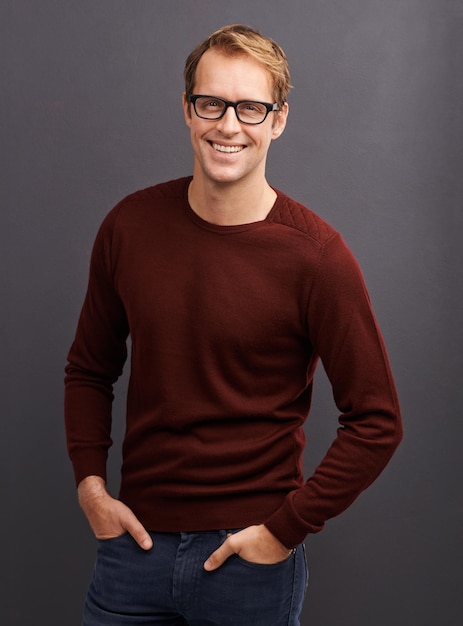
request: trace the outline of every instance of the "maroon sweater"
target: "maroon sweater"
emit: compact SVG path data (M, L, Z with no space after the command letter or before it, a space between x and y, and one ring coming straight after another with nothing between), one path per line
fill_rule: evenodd
M67 367L65 403L68 447L77 483L89 474L105 477L111 426L112 385L120 375L127 355L126 340L130 333L132 349L120 496L149 530L174 532L244 527L262 522L288 548L302 541L307 533L320 531L326 520L342 512L381 473L401 438L400 412L389 364L358 265L338 233L308 209L280 193L266 220L240 226L217 226L204 221L190 209L187 198L188 178L145 189L126 198L110 212L98 232L92 256L89 285ZM314 371L320 356L331 383L341 422L335 440L314 474L305 482L302 472L303 424L309 412Z

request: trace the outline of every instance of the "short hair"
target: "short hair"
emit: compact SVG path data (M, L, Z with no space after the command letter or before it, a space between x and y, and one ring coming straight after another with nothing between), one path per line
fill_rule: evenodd
M186 60L184 71L185 89L187 95L193 92L197 66L204 53L214 47L224 54L232 56L247 55L262 65L271 75L273 86L273 97L281 108L286 102L289 89L291 88L288 62L285 54L281 47L274 41L248 26L239 24L225 26L213 33L193 50Z

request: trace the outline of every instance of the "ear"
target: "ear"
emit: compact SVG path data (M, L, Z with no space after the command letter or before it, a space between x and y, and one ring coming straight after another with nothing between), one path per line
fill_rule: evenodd
M286 102L281 109L276 113L274 122L272 130L272 140L279 138L283 132L286 126L287 119L289 111L289 106Z
M191 125L191 106L187 99L185 91L182 95L182 102L184 111L184 115L185 121L188 127L192 126Z

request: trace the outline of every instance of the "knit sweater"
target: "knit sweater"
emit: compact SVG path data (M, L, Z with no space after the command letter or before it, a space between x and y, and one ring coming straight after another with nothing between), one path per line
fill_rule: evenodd
M342 512L383 471L402 435L398 402L388 360L359 267L339 234L313 212L280 192L266 220L238 226L217 226L202 220L189 206L187 195L189 177L151 187L128 196L109 213L98 232L91 259L89 285L66 369L65 411L68 447L77 483L90 474L106 477L106 461L110 442L113 385L121 373L127 357L127 337L131 339L130 373L120 495L148 530L173 532L236 528L262 523L289 549L302 541L308 533L320 531L328 519ZM303 475L304 424L310 408L314 372L321 357L340 414L337 434L323 461L307 481Z

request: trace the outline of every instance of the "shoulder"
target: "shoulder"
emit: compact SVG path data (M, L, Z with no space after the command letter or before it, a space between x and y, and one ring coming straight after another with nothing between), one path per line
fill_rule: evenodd
M318 215L307 207L278 190L276 190L278 197L269 219L274 225L278 225L304 237L313 243L323 247L329 240L338 238L339 234L335 229Z
M304 205L277 190L278 198L270 217L272 224L285 230L287 242L291 244L293 250L300 249L316 260L317 274L322 281L329 283L333 282L333 277L337 277L348 284L348 278L356 280L363 279L361 269L355 257L342 236L336 229L314 212Z
M129 208L135 205L154 205L158 202L165 200L173 201L177 200L181 201L185 196L191 177L187 177L160 183L134 192L121 200L115 208L121 210L121 208Z
M131 193L118 202L108 213L102 223L102 229L111 229L116 228L120 225L126 227L128 223L132 223L142 221L157 214L164 208L168 208L171 212L176 204L181 204L186 196L189 182L192 178L186 177L161 183L141 189Z

